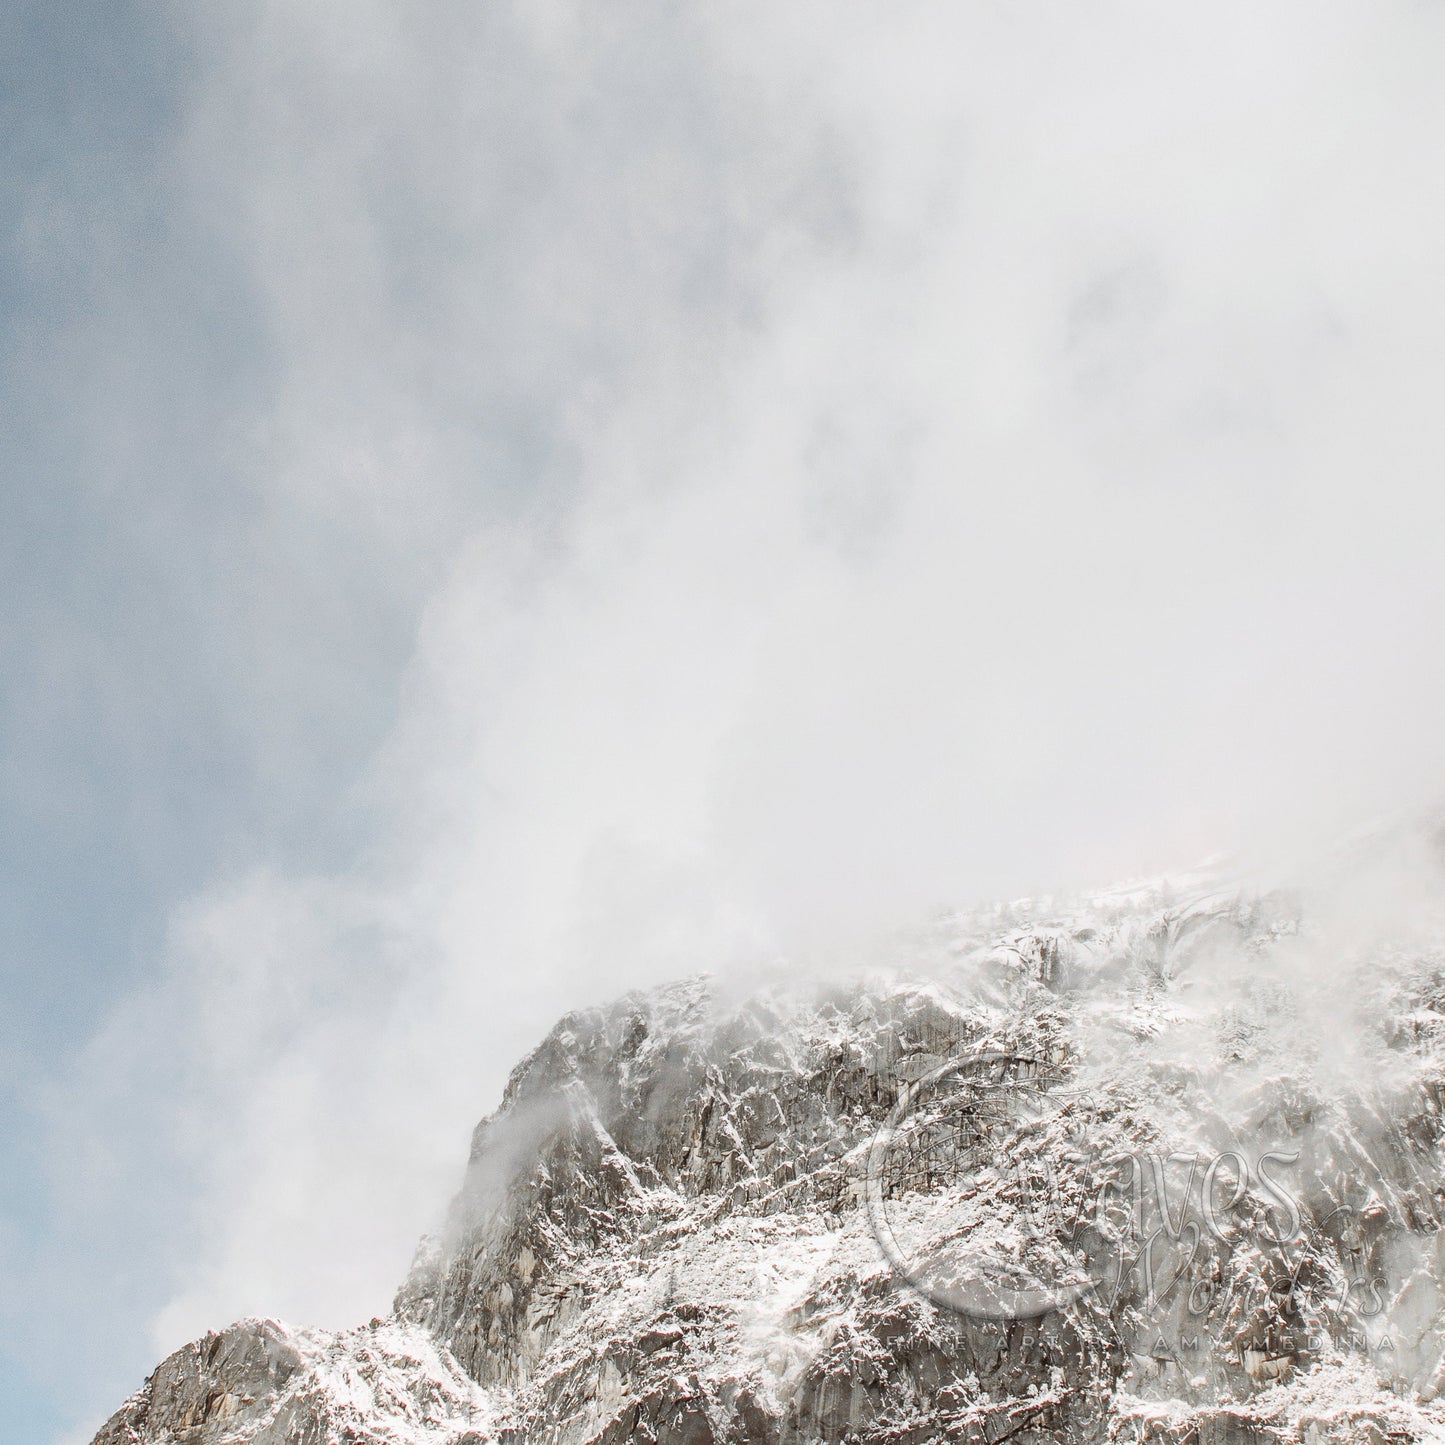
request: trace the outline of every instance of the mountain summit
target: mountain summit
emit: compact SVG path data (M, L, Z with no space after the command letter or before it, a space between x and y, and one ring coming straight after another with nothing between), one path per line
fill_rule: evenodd
M817 1442L1039 1441L1274 1442L1445 1440L1445 1154L1445 935L1434 894L1369 882L1351 890L1258 891L1203 873L1059 902L1033 900L945 917L900 942L888 966L743 990L714 979L688 980L566 1017L511 1076L499 1108L476 1128L464 1182L438 1235L423 1242L388 1318L336 1334L247 1319L173 1353L95 1436L95 1445L480 1445L484 1442ZM1357 858L1342 866L1352 880L1374 876Z

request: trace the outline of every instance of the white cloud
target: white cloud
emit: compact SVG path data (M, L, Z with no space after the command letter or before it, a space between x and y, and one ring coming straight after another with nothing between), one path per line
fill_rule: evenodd
M1163 11L1145 5L734 10L687 21L666 10L279 8L207 30L185 158L195 197L223 206L269 303L276 403L254 453L282 512L324 512L349 550L314 567L366 565L423 603L394 731L346 803L364 829L353 866L324 879L271 868L222 879L179 912L152 1009L124 1013L142 1048L175 1048L187 1090L168 1113L193 1174L195 1232L171 1259L180 1284L154 1326L157 1349L249 1309L337 1324L379 1309L460 1171L466 1135L522 1049L563 1009L663 975L817 944L981 893L1090 878L1321 828L1437 790L1444 702L1431 621L1442 615L1440 445L1442 195L1435 174L1439 21L1424 11L1346 5Z

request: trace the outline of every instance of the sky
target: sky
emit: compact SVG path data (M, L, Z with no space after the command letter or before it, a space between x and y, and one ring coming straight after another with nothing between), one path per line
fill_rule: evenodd
M738 4L168 3L14 1L0 16L0 860L0 1441L82 1442L167 1350L247 1312L340 1327L385 1311L419 1234L439 1223L476 1123L521 1055L564 1010L692 971L816 955L944 906L1188 865L1216 851L1272 861L1371 817L1441 798L1445 592L1445 181L1444 10L1412 0L1237 3Z

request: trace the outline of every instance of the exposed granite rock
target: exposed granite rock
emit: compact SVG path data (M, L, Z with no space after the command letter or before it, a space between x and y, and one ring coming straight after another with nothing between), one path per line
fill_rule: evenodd
M178 1351L102 1430L97 1445L333 1441L775 1442L944 1440L1234 1442L1445 1439L1445 1234L1441 1234L1445 953L1378 940L1331 964L1340 986L1321 998L1310 982L1316 952L1293 898L1242 894L1201 884L1187 896L1158 886L1102 896L1047 915L1029 905L948 919L908 941L908 964L839 982L774 985L734 999L706 979L685 982L566 1017L513 1074L499 1109L476 1130L465 1180L441 1235L424 1243L386 1324L333 1337L249 1321ZM1056 1308L990 1319L949 1306L972 1271L1017 1300L1021 1278L1060 1292ZM880 1210L894 1251L879 1247Z
M96 1445L213 1445L243 1441L253 1445L412 1445L441 1441L462 1445L470 1432L479 1443L493 1437L492 1410L486 1396L424 1332L391 1320L339 1334L294 1330L276 1321L250 1319L191 1343L167 1358L96 1436Z

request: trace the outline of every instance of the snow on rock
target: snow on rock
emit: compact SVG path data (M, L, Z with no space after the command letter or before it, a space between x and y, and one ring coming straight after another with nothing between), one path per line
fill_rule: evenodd
M173 1354L97 1436L97 1445L270 1445L274 1442L709 1442L1200 1441L1445 1440L1445 1145L1445 925L1422 911L1387 931L1315 928L1306 898L1256 893L1209 873L1062 902L1034 900L944 918L899 940L891 965L825 980L786 979L742 997L697 978L566 1017L512 1075L498 1110L477 1127L464 1182L440 1234L424 1242L387 1322L336 1336L248 1320Z
M275 1320L245 1319L188 1345L167 1358L96 1436L96 1445L131 1445L150 1441L178 1445L333 1445L460 1445L494 1439L494 1414L486 1395L425 1332L393 1320L341 1333L293 1329Z

